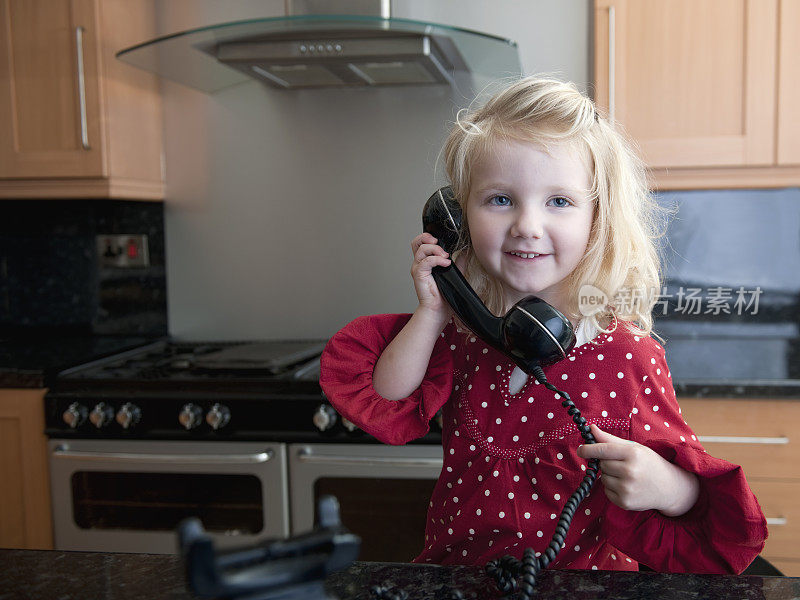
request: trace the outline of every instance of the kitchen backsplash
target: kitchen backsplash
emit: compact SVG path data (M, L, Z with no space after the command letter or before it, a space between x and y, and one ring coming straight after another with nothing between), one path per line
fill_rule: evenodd
M163 205L159 203L98 200L53 201L3 201L0 209L0 331L35 329L66 328L89 333L127 335L137 334L162 335L167 333L165 258ZM114 235L146 235L149 266L122 268L115 266L100 266L97 236Z

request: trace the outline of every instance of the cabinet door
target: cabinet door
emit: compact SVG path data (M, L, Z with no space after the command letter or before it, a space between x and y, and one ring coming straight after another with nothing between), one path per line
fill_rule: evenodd
M97 177L105 175L101 96L98 76L99 68L97 11L93 0L0 0L0 178Z
M0 395L0 495L0 547L31 549L52 549L53 545L46 439L44 432L44 389L1 389Z
M779 47L778 112L778 165L800 165L800 39L797 35L800 24L800 0L781 0L779 16L780 22Z
M771 165L775 163L775 86L778 0L595 0L595 81L596 99L639 145L649 168Z

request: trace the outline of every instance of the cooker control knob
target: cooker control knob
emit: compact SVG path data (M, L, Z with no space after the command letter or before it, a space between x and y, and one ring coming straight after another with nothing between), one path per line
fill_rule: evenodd
M342 419L342 425L350 432L354 432L357 428L357 427L354 423L347 419L343 418Z
M141 420L141 410L135 405L131 403L125 403L119 410L116 415L116 422L125 429L135 426Z
M74 402L66 409L62 415L62 419L70 428L75 429L86 421L88 413L87 409L84 405Z
M179 423L187 430L190 430L198 426L202 421L202 409L193 403L188 403L182 407L181 411L178 418Z
M228 407L219 403L215 403L206 415L205 419L208 425L212 427L212 429L217 430L226 426L230 420L230 411Z
M335 425L337 418L337 413L330 405L322 404L317 409L312 418L313 423L321 432L329 429Z
M99 402L93 409L89 415L89 421L98 429L105 427L114 419L114 412L113 408L104 402Z

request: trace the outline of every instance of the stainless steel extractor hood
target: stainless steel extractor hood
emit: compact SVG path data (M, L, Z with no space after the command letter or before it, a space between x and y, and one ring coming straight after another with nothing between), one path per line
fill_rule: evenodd
M520 75L520 66L516 44L509 40L473 31L435 24L391 17L388 0L371 0L323 3L326 9L337 8L337 14L317 14L314 0L287 0L287 16L222 24L169 35L120 51L117 55L120 59L173 80L207 92L214 92L253 78L280 89L436 84L454 84L468 78L478 86L492 79ZM360 14L342 14L345 10L356 10Z

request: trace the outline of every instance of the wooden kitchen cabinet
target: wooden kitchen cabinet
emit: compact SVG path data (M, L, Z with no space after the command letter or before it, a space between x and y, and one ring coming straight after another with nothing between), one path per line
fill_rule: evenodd
M782 187L800 185L800 44L795 33L800 21L800 0L595 0L595 44L594 77L595 99L637 144L653 175L653 186L659 189Z
M0 389L0 488L0 548L53 549L53 541L49 477L44 419L44 389Z
M154 37L155 18L153 0L0 0L0 198L116 198L154 200L163 198L162 154L162 118L158 78L115 59L116 51Z
M769 537L762 555L786 575L800 577L800 550L796 542L800 533L800 447L796 426L800 418L800 399L679 398L683 416L710 454L742 466L750 486L757 498L768 521Z

